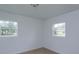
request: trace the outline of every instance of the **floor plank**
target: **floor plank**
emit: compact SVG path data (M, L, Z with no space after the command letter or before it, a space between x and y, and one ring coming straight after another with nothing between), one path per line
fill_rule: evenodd
M45 48L40 48L38 49L37 49L26 52L20 53L23 54L59 54L55 52Z

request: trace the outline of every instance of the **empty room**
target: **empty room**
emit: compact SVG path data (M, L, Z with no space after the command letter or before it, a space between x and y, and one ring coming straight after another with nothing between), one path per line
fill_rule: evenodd
M79 26L78 28L79 24L79 4L0 4L0 54L79 54Z

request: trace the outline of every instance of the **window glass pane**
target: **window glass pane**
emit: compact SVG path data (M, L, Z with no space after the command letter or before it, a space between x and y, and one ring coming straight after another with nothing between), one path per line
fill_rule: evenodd
M54 24L53 29L53 35L56 36L60 36L65 37L65 23L57 23L59 24Z
M16 36L17 32L17 22L5 21L0 21L0 36Z

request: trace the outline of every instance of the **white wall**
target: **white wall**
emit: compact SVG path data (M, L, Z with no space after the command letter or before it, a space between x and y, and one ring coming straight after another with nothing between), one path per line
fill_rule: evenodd
M7 20L14 21L18 22L18 27L19 25L18 30L18 36L16 37L0 37L0 53L18 53L26 51L37 48L40 48L42 46L42 42L43 34L42 35L43 31L42 33L43 29L43 26L42 28L43 21L41 20L34 19L22 16L8 13L4 12L0 12L0 20Z
M55 51L59 53L79 53L79 10L75 11L59 16L54 18L52 18L50 19L45 21L45 32L44 37L45 43L44 41L45 45L44 46L49 49ZM61 37L56 37L52 36L52 25L53 25L57 23L63 23L61 22L66 22L66 37L65 38Z

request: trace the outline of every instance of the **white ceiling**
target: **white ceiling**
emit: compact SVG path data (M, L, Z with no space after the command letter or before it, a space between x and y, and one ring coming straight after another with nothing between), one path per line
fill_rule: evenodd
M73 11L79 9L79 5L77 4L41 4L37 7L36 8L31 6L28 4L18 4L20 5L16 4L14 5L10 4L12 5L8 4L7 5L5 4L1 5L0 6L0 10L3 11L16 14L24 15L25 16L34 18L39 19L43 19L43 20L51 18L59 15Z

